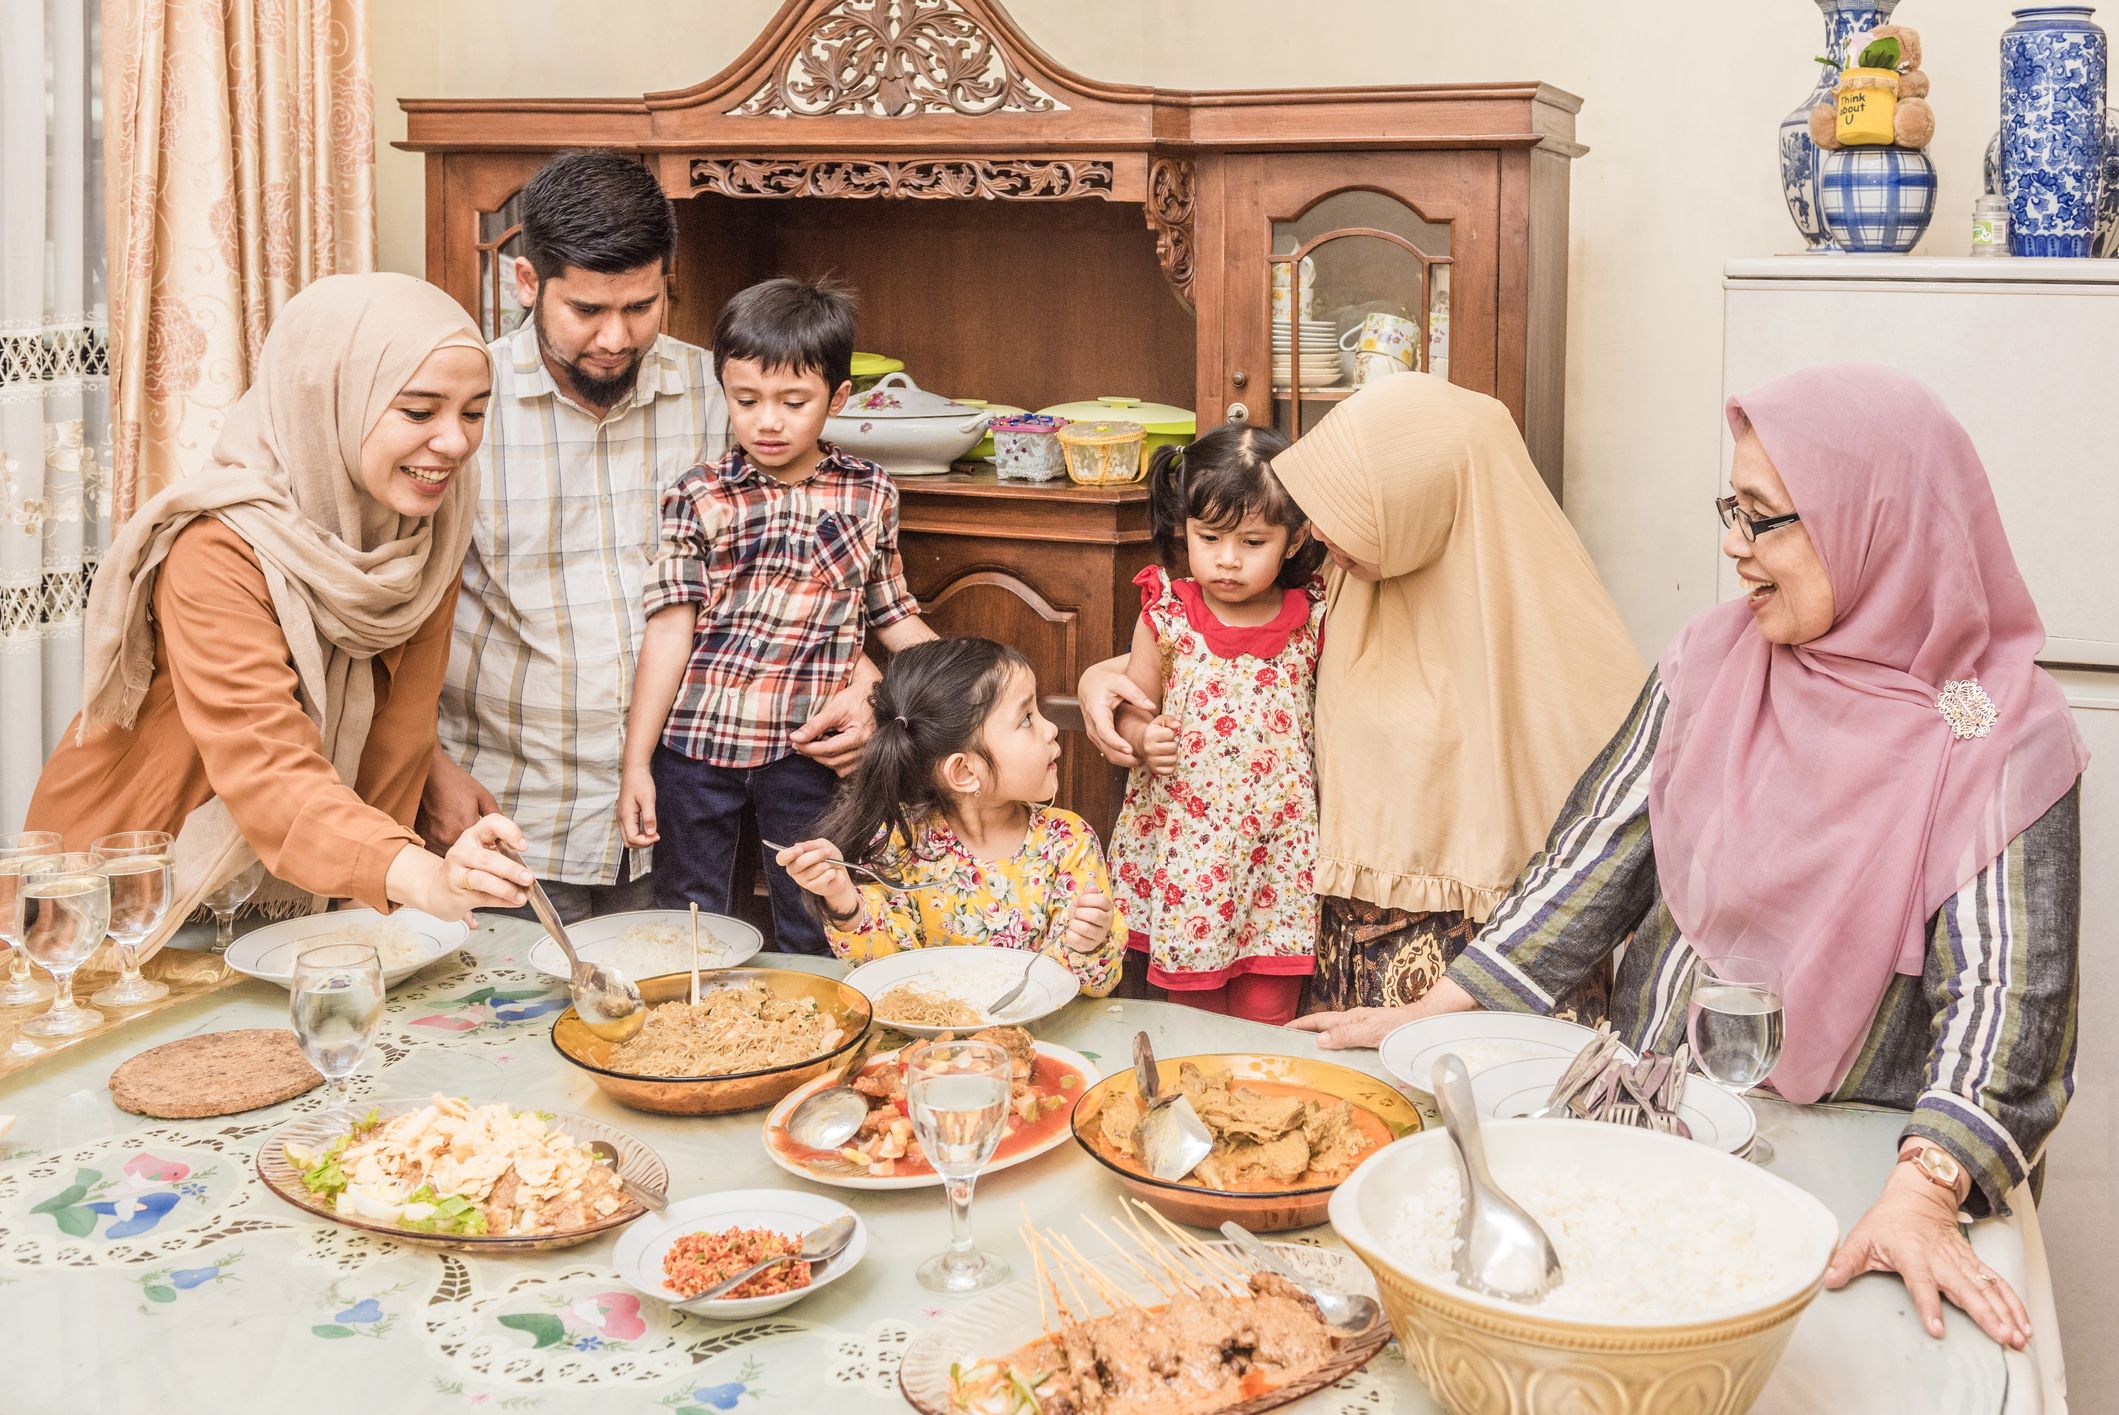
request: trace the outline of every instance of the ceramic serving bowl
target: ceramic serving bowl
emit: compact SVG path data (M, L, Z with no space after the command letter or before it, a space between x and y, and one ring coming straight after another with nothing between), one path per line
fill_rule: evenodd
M614 1068L609 1058L614 1045L592 1035L571 1006L558 1015L552 1030L553 1046L612 1099L637 1110L684 1115L720 1114L766 1108L807 1082L821 1076L862 1040L872 1020L868 998L838 980L790 970L734 967L702 979L702 989L760 981L778 997L790 999L810 998L839 1021L842 1036L821 1056L754 1071L720 1076L658 1077L635 1074ZM689 972L638 980L637 986L648 1005L684 999L689 994Z
M869 390L851 396L840 413L827 419L824 436L853 454L873 461L895 476L944 475L953 462L967 455L982 439L992 415L920 389L902 370L882 376Z
M1374 1273L1388 1315L1417 1373L1440 1404L1452 1412L1595 1410L1602 1415L1657 1415L1677 1409L1700 1415L1738 1415L1749 1408L1767 1381L1798 1320L1818 1291L1839 1232L1832 1212L1805 1191L1742 1161L1676 1137L1592 1122L1548 1119L1484 1122L1488 1160L1505 1186L1511 1167L1651 1181L1712 1182L1744 1203L1778 1277L1750 1301L1718 1310L1688 1311L1670 1320L1565 1314L1489 1298L1429 1276L1398 1259L1389 1238L1400 1215L1418 1203L1432 1173L1457 1163L1448 1136L1440 1130L1401 1139L1357 1168L1329 1199L1331 1226Z
M1093 1140L1103 1106L1119 1094L1139 1094L1136 1076L1130 1067L1093 1085L1076 1105L1072 1123L1075 1141L1116 1177L1124 1189L1176 1221L1211 1230L1232 1219L1254 1232L1277 1232L1324 1223L1335 1185L1264 1191L1223 1191L1186 1183L1160 1180L1109 1155ZM1159 1083L1166 1092L1175 1088L1183 1064L1189 1062L1206 1072L1228 1069L1236 1080L1296 1086L1347 1101L1378 1119L1394 1139L1422 1129L1418 1108L1385 1081L1337 1064L1309 1059L1246 1053L1229 1053L1158 1059Z

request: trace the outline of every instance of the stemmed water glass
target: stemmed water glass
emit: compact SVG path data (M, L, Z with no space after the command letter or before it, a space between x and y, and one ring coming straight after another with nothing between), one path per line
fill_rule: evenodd
M0 835L0 937L11 947L6 982L0 985L0 1007L20 1007L45 1002L55 994L53 985L33 976L28 956L21 946L20 882L24 874L34 870L36 860L60 854L64 845L60 833L50 831L34 831Z
M379 957L374 947L363 944L331 944L309 949L297 955L290 993L291 1018L299 1046L312 1065L333 1085L333 1104L344 1105L351 1101L350 1074L357 1069L378 1030L383 1013L385 989Z
M103 1020L101 1013L73 1001L73 974L100 946L108 929L110 884L91 854L79 852L42 857L42 868L24 878L21 895L23 916L22 941L31 958L54 976L57 993L51 1009L21 1025L23 1036L46 1039L63 1038L93 1029Z
M253 860L250 864L207 893L202 901L215 914L217 927L212 952L223 955L234 942L234 919L237 910L253 896L262 883L264 871L261 861Z
M993 1043L969 1039L926 1042L907 1055L907 1107L913 1128L928 1162L944 1180L951 1222L951 1248L920 1265L915 1276L927 1290L960 1294L1004 1283L1010 1274L1007 1262L977 1249L972 1241L969 1213L976 1177L991 1157L1003 1133L1009 1108L1011 1071L1007 1052Z
M1708 1077L1742 1098L1764 1081L1776 1065L1782 1048L1784 1013L1781 973L1774 966L1752 957L1700 958L1688 1007L1688 1036L1696 1062ZM1761 1128L1750 1143L1749 1158L1761 1165L1771 1163L1775 1151Z
M173 835L159 831L132 831L103 836L92 843L90 851L109 880L110 909L109 930L122 970L119 980L91 995L90 1001L98 1006L120 1008L141 1006L168 996L167 985L142 977L137 950L162 922L173 899Z

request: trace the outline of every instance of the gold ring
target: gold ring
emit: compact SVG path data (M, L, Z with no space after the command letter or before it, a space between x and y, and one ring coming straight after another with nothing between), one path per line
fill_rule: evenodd
M1997 1275L1990 1271L1981 1271L1975 1275L1975 1281L1984 1284L1990 1284L1998 1281Z
M471 870L467 867L460 867L458 881L456 887L459 891L467 892L470 888Z

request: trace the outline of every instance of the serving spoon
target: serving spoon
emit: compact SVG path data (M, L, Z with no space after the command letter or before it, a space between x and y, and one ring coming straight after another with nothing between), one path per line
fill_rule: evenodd
M844 1214L805 1234L799 1251L770 1258L755 1264L699 1294L675 1305L683 1308L715 1300L766 1269L791 1260L820 1263L836 1255L845 1248L855 1232L856 1221L852 1215Z
M615 1146L604 1140L589 1140L586 1145L593 1154L607 1165L625 1193L650 1211L659 1213L667 1209L667 1196L627 1178L620 1172L620 1156Z
M1255 1267L1271 1271L1293 1284L1311 1298L1328 1325L1345 1332L1364 1332L1375 1324L1382 1311L1376 1300L1362 1295L1348 1294L1316 1286L1297 1272L1270 1247L1234 1220L1222 1222L1220 1230Z
M645 1022L646 1005L637 987L617 968L583 961L575 951L559 915L542 886L533 876L528 892L534 914L570 962L570 989L577 1015L591 1034L611 1043L623 1043L638 1034ZM496 841L495 848L521 865L522 857L510 847Z
M1158 1069L1146 1031L1137 1032L1133 1045L1134 1066L1144 1112L1135 1129L1135 1141L1150 1175L1166 1182L1177 1181L1197 1167L1213 1151L1213 1137L1183 1091L1160 1092Z
M1449 1052L1436 1059L1431 1072L1432 1094L1458 1155L1464 1195L1452 1265L1459 1282L1468 1289L1505 1300L1536 1303L1563 1280L1562 1265L1548 1236L1532 1216L1497 1186L1488 1167L1468 1070L1460 1057Z
M870 1098L850 1084L879 1045L883 1032L878 1029L870 1031L841 1068L836 1082L811 1094L798 1104L789 1115L784 1131L798 1144L814 1150L837 1150L858 1131L870 1108Z

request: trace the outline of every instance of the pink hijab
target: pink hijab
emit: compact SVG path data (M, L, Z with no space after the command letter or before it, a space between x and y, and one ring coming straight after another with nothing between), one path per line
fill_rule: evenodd
M1756 631L1743 602L1722 604L1689 622L1660 663L1670 706L1652 767L1650 809L1659 879L1673 918L1701 956L1757 956L1782 970L1786 1004L1785 1047L1771 1082L1786 1099L1807 1104L1834 1089L1859 1052L1893 973L1921 973L1929 917L2067 792L2088 761L2058 684L2034 662L2045 631L2010 551L1985 472L1965 431L1926 385L1881 365L1806 368L1727 404L1732 431L1754 431L1784 480L1832 582L1837 616L1828 632L1798 647L1771 644ZM1994 708L1984 736L1976 691L1954 688L1973 708L1944 716L1944 688L1971 679Z

